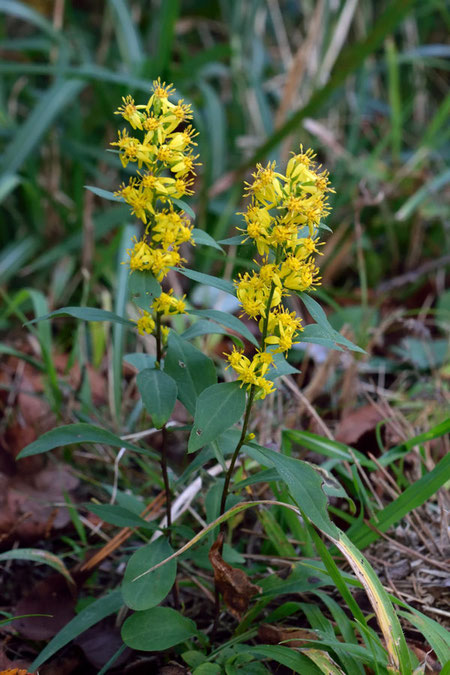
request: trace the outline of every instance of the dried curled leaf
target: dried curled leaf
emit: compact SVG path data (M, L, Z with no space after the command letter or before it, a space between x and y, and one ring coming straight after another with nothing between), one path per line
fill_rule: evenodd
M240 620L244 613L247 611L251 597L261 592L261 588L251 583L244 571L233 567L223 560L221 553L223 545L223 534L221 533L210 549L209 554L209 558L214 570L214 579L216 587L222 595L225 603L231 614Z

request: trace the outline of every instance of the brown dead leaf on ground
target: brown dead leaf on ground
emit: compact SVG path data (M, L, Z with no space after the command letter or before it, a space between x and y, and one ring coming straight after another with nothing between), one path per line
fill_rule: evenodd
M12 621L9 625L13 630L19 632L21 637L33 640L48 640L58 633L75 615L74 609L76 598L69 588L65 578L58 574L53 574L39 582L19 600L14 609L12 614L23 617ZM33 614L45 614L51 616L23 616Z
M262 643L276 645L282 643L286 646L293 648L299 648L309 644L308 641L317 640L317 634L310 630L293 627L279 627L269 624L262 624L258 630L258 637Z
M222 595L225 603L231 614L240 620L243 614L247 611L251 597L261 592L261 588L251 583L244 571L233 567L223 560L221 553L223 542L223 535L221 532L209 551L209 558L214 570L214 579L216 587Z
M338 425L335 435L337 441L350 445L355 445L364 434L374 430L377 424L384 419L381 413L373 405L368 404L358 408L346 414Z
M38 539L48 537L53 530L58 530L67 526L70 521L69 511L66 507L54 505L64 502L64 492L70 493L78 486L79 481L70 471L69 467L57 466L43 469L34 474L18 475L11 477L0 473L0 547L6 546L12 538L26 544L31 543Z

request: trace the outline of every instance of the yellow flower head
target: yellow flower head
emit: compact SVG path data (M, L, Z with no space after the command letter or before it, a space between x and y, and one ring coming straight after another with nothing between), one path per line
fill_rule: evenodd
M184 296L180 299L173 297L173 289L170 289L168 293L162 292L159 297L155 298L155 299L151 306L154 312L167 316L185 313L185 307Z
M144 310L142 316L137 320L137 324L138 332L142 335L148 334L152 334L155 328L155 322L150 313Z
M143 108L146 106L136 106L133 98L129 95L125 97L122 97L123 105L119 107L115 114L120 114L125 120L129 122L133 129L137 129L142 130L142 122L144 115L139 112L138 108Z

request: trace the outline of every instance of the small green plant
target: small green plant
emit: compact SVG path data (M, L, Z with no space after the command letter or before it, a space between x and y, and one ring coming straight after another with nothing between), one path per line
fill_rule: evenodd
M134 135L123 129L114 143L124 168L133 170L130 178L110 198L124 200L145 227L142 237L133 240L129 253L129 291L140 315L134 321L90 308L65 308L48 316L67 314L92 321L109 320L132 325L153 349L153 354L134 354L139 372L136 381L145 409L161 435L160 468L164 487L166 519L152 532L134 516L131 524L145 542L129 557L121 589L101 598L83 612L51 642L33 664L34 669L82 630L125 605L131 611L121 627L124 644L136 650L159 652L171 649L196 675L227 672L267 673L273 661L300 673L363 673L368 665L375 673L412 673L417 664L409 652L394 603L400 603L388 595L365 557L348 536L330 520L327 499L331 494L354 504L338 481L323 469L293 457L287 434L279 453L258 443L251 429L254 406L276 390L276 378L295 371L284 358L298 340L316 342L332 348L362 351L332 328L312 292L321 281L314 257L320 252L319 236L328 212L327 195L331 190L327 171L320 169L311 150L294 153L282 174L273 163L258 165L245 189L247 204L240 233L230 241L236 246L250 241L256 248L253 270L239 274L233 283L184 267L187 245L204 244L220 249L222 245L192 226L183 197L193 194L196 160L191 107L182 101L172 102L174 89L156 80L149 101L138 105L128 96L117 112L132 126ZM249 509L254 511L278 554L297 559L286 579L243 566L244 559L232 545L233 522ZM22 450L21 457L76 443L95 442L122 447L154 463L157 454L91 424L81 423L57 428ZM241 308L241 318L214 308L194 309L184 296L177 298L170 280L175 272L237 297ZM209 480L222 471L225 477L214 481L204 498L206 524L194 533L191 521L175 524L174 492L184 491L186 501L193 500L191 473L204 467ZM215 575L207 590L217 600L205 628L200 629L186 607L183 590L191 585L198 566L204 566L207 553ZM187 454L198 453L181 477L175 477L167 465L172 412L178 399L193 417L189 430L183 429ZM311 627L301 645L290 646L289 633L279 631L274 642L264 641L264 626L301 613ZM214 360L191 343L199 334L227 334L234 343L232 350ZM365 588L382 635L373 629L350 592L351 585ZM329 456L354 468L364 459L332 442L327 449ZM268 483L272 494L267 499L246 499L249 486ZM282 600L283 595L307 591L316 596L317 604ZM337 588L352 618L320 588L332 585ZM294 308L300 299L316 323L304 326ZM187 331L175 330L173 318L179 314L193 320ZM335 562L338 552L344 556L353 574L344 573ZM111 505L98 513L117 520L119 512ZM408 619L419 621L413 610L401 602ZM221 597L234 622L220 614ZM119 506L122 519L130 513ZM260 644L253 642L259 628ZM208 464L216 459L214 472Z

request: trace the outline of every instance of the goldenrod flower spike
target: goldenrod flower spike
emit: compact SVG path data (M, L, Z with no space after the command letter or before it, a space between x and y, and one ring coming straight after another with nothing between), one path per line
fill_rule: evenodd
M118 140L111 144L117 148L122 165L126 167L130 164L136 165L136 173L114 193L131 206L131 212L146 225L145 233L141 240L134 239L128 252L130 271L150 272L160 283L171 269L187 261L181 256L180 247L187 243L194 244L192 233L193 228L184 212L176 210L173 200L192 194L198 155L193 154L197 133L191 125L178 128L193 118L191 107L181 99L176 103L169 100L175 93L174 85L163 83L159 78L153 82L153 91L146 104L137 105L131 96L122 97L123 104L116 111L137 133L132 137L126 129L118 131ZM176 299L172 290L161 294L137 321L137 328L142 335L159 332L164 341L167 337L168 328L159 324L162 318L185 312L184 298Z
M300 145L300 152L292 156L288 163L285 175L277 171L275 161L264 166L258 164L251 183L245 183L245 196L250 198L250 202L244 214L245 226L239 229L245 236L244 241L253 240L261 259L256 263L257 269L239 276L235 282L237 295L242 307L242 314L258 321L261 334L261 347L251 360L235 348L226 358L240 381L250 390L253 386L255 398L263 398L274 390L273 384L266 376L275 354L287 352L296 342L295 337L303 330L301 320L283 305L283 299L295 292L312 290L320 283L319 271L312 256L319 253L318 231L321 220L328 215L327 193L334 191L329 186L328 173L315 163L315 153L310 149L304 151Z

